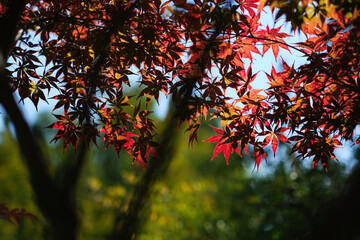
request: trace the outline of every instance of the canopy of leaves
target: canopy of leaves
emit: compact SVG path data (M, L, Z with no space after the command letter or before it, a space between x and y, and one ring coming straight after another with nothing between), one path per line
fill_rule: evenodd
M96 143L99 137L107 148L111 146L119 153L122 148L131 155L134 162L146 167L148 157L156 155L154 148L158 145L154 140L156 132L149 110L139 104L133 105L128 102L130 98L146 99L145 107L152 98L158 101L160 94L172 95L172 101L181 108L180 124L187 121L191 144L196 138L203 119L211 112L211 117L222 119L222 129L214 128L218 135L206 140L217 143L213 158L223 150L226 161L231 153L246 151L249 146L253 147L257 168L266 156L264 148L270 144L275 155L279 141L293 143L292 152L298 153L298 158L312 157L314 166L320 161L326 166L328 158L336 159L333 150L342 144L340 140L352 140L359 121L359 76L360 56L358 4L346 0L332 1L235 0L184 1L136 0L129 1L83 0L66 1L30 0L21 16L19 37L15 47L11 51L6 70L7 79L13 90L19 94L21 100L30 99L37 108L39 101L47 101L49 92L55 102L54 109L55 122L48 127L59 130L52 141L63 140L64 149L71 144L76 148L79 139ZM258 75L252 71L251 63L255 56L262 55L271 49L276 59L281 48L287 51L296 50L307 58L307 63L296 69L282 60L283 70L279 71L274 68L268 73L269 85L268 89L254 89L251 84ZM259 21L266 5L270 5L271 11L277 11L277 18L285 15L295 31L300 32L307 40L291 45L283 40L290 35L278 27L265 26ZM133 85L135 76L143 88L138 96L127 96L124 92L124 87ZM6 17L7 1L0 3L0 14ZM231 90L237 94L235 98L225 93Z

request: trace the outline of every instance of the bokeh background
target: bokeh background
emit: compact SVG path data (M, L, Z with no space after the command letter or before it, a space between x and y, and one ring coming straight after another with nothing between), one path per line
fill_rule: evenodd
M262 164L258 173L254 169L254 160L245 156L241 158L235 154L231 156L227 166L223 156L218 156L211 162L214 145L202 142L188 147L188 135L180 128L174 156L167 172L162 175L155 185L150 198L141 214L138 238L142 240L181 239L291 239L311 224L311 218L320 207L340 194L350 170L346 165L331 161L327 172L320 166L312 170L308 164L294 163L294 156L290 156L288 146L280 145L279 154L276 159L270 159ZM104 150L102 146L91 148L87 160L86 166L77 189L78 193L78 213L81 219L80 238L88 240L103 239L111 232L116 213L125 210L130 198L133 188L143 173L139 166L133 166L127 155L121 154L119 158L113 149ZM5 202L11 207L22 207L38 216L38 221L22 219L19 226L0 220L0 239L47 239L46 224L35 204L32 191L28 181L28 176L20 156L16 140L11 132L11 128L6 120L0 134L0 190L1 202ZM49 144L53 134L52 130L43 128L51 123L48 114L41 114L33 124L33 128L53 168L53 174L61 178L61 168L64 161L75 156L75 151L69 148L64 152L61 143ZM208 126L200 131L199 139L205 139L211 136L213 130ZM160 119L157 121L160 132L164 120ZM215 125L218 123L212 120L211 124ZM357 161L354 156L353 162Z

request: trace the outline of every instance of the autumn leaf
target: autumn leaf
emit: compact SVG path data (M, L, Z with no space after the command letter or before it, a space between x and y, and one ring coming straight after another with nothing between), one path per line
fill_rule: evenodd
M27 212L26 210L17 208L11 209L8 208L6 204L2 203L0 203L0 219L7 221L13 224L14 224L14 220L16 222L19 227L20 221L21 219L25 219L27 218L33 220L37 220L37 217L31 213Z
M208 142L217 143L217 145L215 146L213 155L211 161L220 153L223 152L226 162L227 166L228 164L228 160L231 152L232 153L234 150L234 149L231 142L229 143L225 143L226 139L222 137L225 132L224 130L211 126L218 135L213 136L205 140L202 141L204 142ZM235 150L238 154L241 155L238 147L236 147Z

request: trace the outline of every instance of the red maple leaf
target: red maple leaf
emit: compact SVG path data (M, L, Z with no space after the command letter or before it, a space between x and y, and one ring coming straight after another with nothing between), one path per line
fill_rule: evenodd
M211 137L205 140L202 141L205 142L210 142L217 143L217 145L215 146L213 155L211 161L220 153L223 151L227 166L228 164L228 160L230 155L234 150L241 156L240 152L238 147L237 147L234 149L232 145L234 144L232 142L228 142L227 144L226 140L227 140L224 136L225 131L221 129L211 126L214 130L216 132L219 134Z

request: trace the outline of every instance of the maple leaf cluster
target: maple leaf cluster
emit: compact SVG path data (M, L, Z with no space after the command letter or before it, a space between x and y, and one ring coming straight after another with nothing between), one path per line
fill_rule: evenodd
M4 203L0 203L0 219L10 222L10 223L14 224L14 220L19 226L20 222L20 219L24 218L28 218L33 220L37 220L37 218L32 214L23 209L16 208L12 209L9 209Z
M265 146L270 145L275 155L279 142L293 143L292 152L298 153L298 158L312 157L314 166L320 161L326 166L328 158L335 158L333 150L341 145L340 139L351 140L360 119L359 110L359 21L357 4L347 5L347 1L310 1L256 0L162 1L158 0L148 1L137 0L127 1L83 0L66 1L30 0L22 14L19 26L23 32L16 45L11 51L6 74L10 85L19 95L21 100L30 99L37 108L39 100L47 101L49 92L55 102L54 115L57 120L49 127L59 130L52 141L63 140L64 149L69 145L76 147L80 138L96 144L99 137L107 147L113 146L118 155L122 148L133 157L133 161L146 167L149 156L156 156L155 127L147 104L153 99L158 102L160 94L171 95L178 112L180 124L187 122L191 143L196 139L204 118L221 118L222 128L213 127L217 135L204 141L217 143L213 158L222 151L227 162L231 152L246 152L250 145L254 150L253 154L258 169L262 158L266 158ZM282 59L283 70L279 71L274 68L267 75L270 86L266 89L253 89L252 84L259 74L252 72L252 60L262 56L270 49L277 60L281 50L301 52L308 61L298 68L291 67ZM290 21L295 32L299 32L306 37L305 41L291 45L285 41L290 35L278 27L263 26L260 19L266 5L280 17L284 15ZM136 96L126 96L125 88L135 84L133 78L139 78L141 92ZM132 105L130 99L141 99L137 105ZM226 92L236 92L234 97ZM0 9L5 9L7 5L1 5Z

